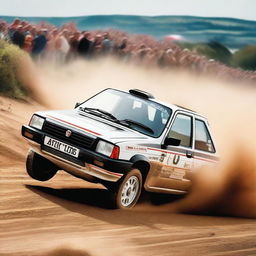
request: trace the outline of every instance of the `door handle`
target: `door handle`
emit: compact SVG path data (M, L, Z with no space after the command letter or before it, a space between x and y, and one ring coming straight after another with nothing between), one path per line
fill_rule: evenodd
M187 158L193 158L193 152L189 151L187 151L186 154Z

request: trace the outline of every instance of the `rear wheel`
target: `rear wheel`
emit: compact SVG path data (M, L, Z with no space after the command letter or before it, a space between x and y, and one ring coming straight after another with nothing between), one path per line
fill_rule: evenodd
M55 175L58 170L57 166L45 158L38 154L32 151L29 151L27 158L26 165L27 172L31 178L41 181L46 181L50 179Z
M128 209L133 207L137 202L141 194L142 186L142 177L141 172L137 169L132 169L125 177L120 183L116 189L115 198L114 197L116 207L122 209Z

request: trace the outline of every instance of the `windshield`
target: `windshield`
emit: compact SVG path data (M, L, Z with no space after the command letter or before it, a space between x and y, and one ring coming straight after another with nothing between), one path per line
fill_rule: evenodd
M128 124L131 129L135 130L153 137L159 137L163 131L168 120L171 114L171 109L159 104L152 101L143 99L132 95L131 94L112 89L108 89L101 92L88 100L78 107L88 109L100 110L102 112L104 111L116 118L111 121L121 121L120 124ZM92 114L95 112L91 112Z

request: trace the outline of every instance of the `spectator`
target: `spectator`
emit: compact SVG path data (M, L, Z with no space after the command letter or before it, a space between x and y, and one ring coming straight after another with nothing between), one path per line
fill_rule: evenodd
M67 55L68 60L75 59L77 56L78 58L78 49L80 37L80 32L74 32L72 36L71 36L69 41L70 47L69 51L68 56Z
M121 44L117 46L117 51L118 55L122 57L125 56L126 51L128 43L128 39L126 37L122 39Z
M12 38L12 42L17 45L21 48L23 48L25 37L23 31L23 27L20 25L18 25L16 30L14 32Z
M14 33L17 29L20 24L21 24L21 20L18 18L17 18L10 24L9 29L9 33L8 31L9 35L9 38L12 39Z
M152 66L156 66L157 62L157 49L154 49L148 48L148 51L144 58L144 60L145 64L149 67Z
M108 54L112 53L113 47L113 42L110 38L109 33L107 33L107 32L103 34L102 49L104 54Z
M36 37L37 33L36 27L35 26L31 26L30 32L34 39Z
M33 36L32 37L31 33L27 33L24 40L23 50L24 50L29 53L30 53L32 52Z
M13 19L15 20L10 24L9 28L15 30L16 30L19 25L21 25L21 20L19 18L15 18L17 19Z
M59 35L56 39L56 53L57 61L61 63L64 63L66 60L67 53L69 52L70 46L68 40L68 32L65 28Z
M28 24L24 26L24 33L25 37L27 34L31 34L32 26L33 25Z
M143 60L147 52L147 49L145 44L141 44L138 49L137 52L137 54L136 54L139 59L142 60Z
M46 58L49 60L51 60L55 62L56 60L56 42L58 35L58 31L57 29L53 29L48 35L48 39L46 47Z
M47 37L46 39L47 31L46 29L41 29L37 34L33 40L32 54L37 58L40 59L43 52L46 46L47 42Z
M91 54L94 56L99 56L103 49L103 37L99 34L98 33L95 37L95 38L91 45Z
M6 25L5 22L1 21L0 24L0 40L6 39L7 37Z
M79 42L78 47L78 53L83 57L88 57L92 44L93 43L89 40L90 34L90 33L85 31L82 33L82 37Z

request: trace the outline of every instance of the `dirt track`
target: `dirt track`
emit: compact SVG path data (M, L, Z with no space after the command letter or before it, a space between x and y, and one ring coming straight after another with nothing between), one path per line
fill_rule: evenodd
M171 214L166 210L158 210L157 206L152 206L146 197L135 209L128 211L114 210L110 209L110 199L108 191L99 185L94 185L75 178L63 172L59 172L52 180L43 183L35 181L28 177L25 170L24 161L27 149L27 145L20 135L20 124L27 123L33 111L43 108L36 104L19 103L0 97L0 189L1 195L0 216L0 255L129 255L228 255L233 256L256 255L256 224L255 220L237 218L192 215Z

